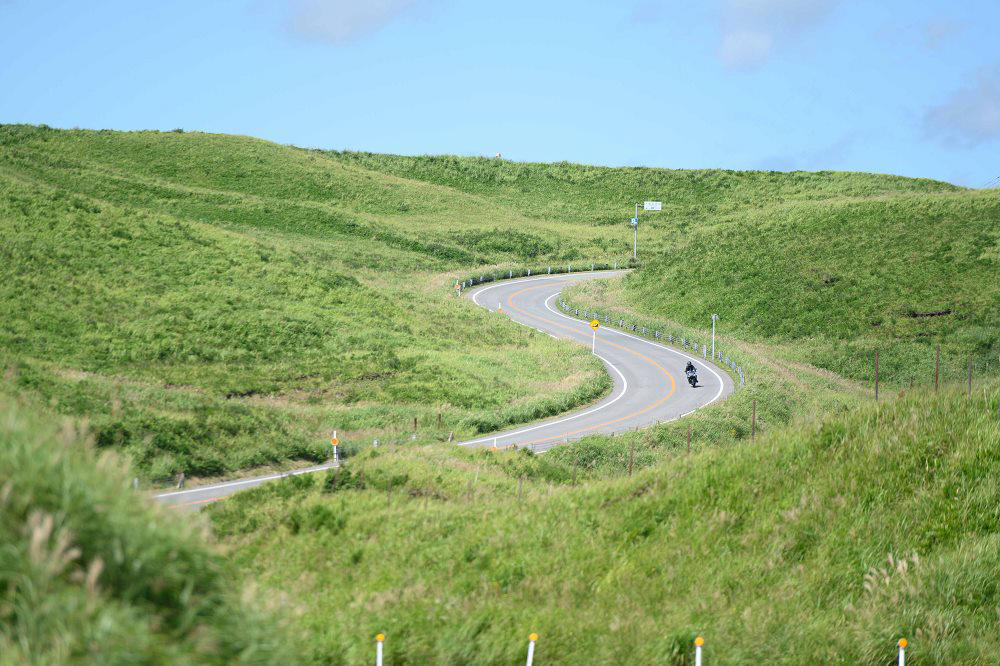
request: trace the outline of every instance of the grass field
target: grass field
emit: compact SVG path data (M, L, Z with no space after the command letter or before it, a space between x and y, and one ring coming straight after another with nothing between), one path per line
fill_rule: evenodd
M320 662L365 663L374 633L385 631L392 663L517 663L530 631L541 633L539 656L546 663L689 663L692 637L705 634L712 663L890 663L898 637L909 638L913 663L966 664L991 662L997 617L1000 546L996 531L1000 501L1000 423L996 415L1000 391L995 384L969 397L954 387L935 397L914 394L826 419L799 419L752 442L674 450L669 459L628 479L593 480L574 488L570 479L553 473L549 456L447 451L434 447L372 451L352 460L349 468L318 477L296 478L242 494L210 510L215 528L241 567L269 586L289 592L307 608L302 621L315 640Z

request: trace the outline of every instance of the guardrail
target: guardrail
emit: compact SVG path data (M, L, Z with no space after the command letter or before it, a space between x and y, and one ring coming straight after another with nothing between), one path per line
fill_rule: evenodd
M549 264L527 267L495 268L485 272L480 272L455 283L455 288L460 293L467 289L477 285L496 281L526 277L606 270L614 270L635 268L641 265L638 261L631 260L616 260L601 262L581 260L564 264Z
M607 325L615 325L621 329L662 343L666 343L693 353L702 355L705 360L709 359L710 348L706 343L690 340L684 335L676 335L672 332L664 332L651 326L627 321L624 316L590 310L572 305L560 298L559 307L569 315L585 321L595 319ZM720 363L728 368L743 388L746 384L746 375L742 366L735 360L721 350L717 348L713 356L713 361Z

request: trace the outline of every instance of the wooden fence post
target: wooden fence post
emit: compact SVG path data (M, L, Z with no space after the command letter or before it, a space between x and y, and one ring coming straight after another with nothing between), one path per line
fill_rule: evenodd
M938 391L939 387L940 356L940 345L941 344L937 345L936 354L935 380L935 391Z
M878 401L879 393L879 353L877 349L875 352L875 400Z

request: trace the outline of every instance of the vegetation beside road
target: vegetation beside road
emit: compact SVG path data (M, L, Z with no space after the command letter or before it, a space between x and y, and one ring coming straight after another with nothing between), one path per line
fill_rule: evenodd
M523 658L524 639L531 630L542 634L538 656L548 663L689 663L691 641L697 633L706 636L712 658L725 663L817 664L835 658L845 663L888 663L900 636L911 640L910 657L923 663L986 663L994 651L1000 548L995 529L1000 498L1000 423L996 416L1000 387L995 383L968 396L958 387L922 396L915 392L829 417L801 418L757 438L718 446L675 447L663 463L622 479L594 479L574 488L569 470L557 470L548 455L403 447L368 451L327 476L297 477L238 495L210 509L215 529L241 567L270 586L292 593L307 608L303 620L324 660L363 664L375 632L386 631L389 660L404 663L513 663ZM561 448L587 456L587 443Z

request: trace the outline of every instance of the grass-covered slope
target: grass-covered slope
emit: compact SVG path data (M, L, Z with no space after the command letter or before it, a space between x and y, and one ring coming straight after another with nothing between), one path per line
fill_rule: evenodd
M126 450L146 477L163 478L180 471L207 476L294 459L316 460L327 456L327 430L338 429L346 443L401 437L417 417L420 438L461 436L550 414L597 397L609 385L599 365L582 350L552 341L459 301L439 272L485 261L460 240L472 232L464 223L487 214L456 193L345 168L317 155L245 138L176 134L58 131L4 126L0 130L0 307L0 368L11 367L5 389L27 392L67 413L91 417L99 445ZM407 225L395 224L393 202L403 197L413 201ZM535 251L515 244L513 257L530 258ZM491 261L506 256L490 250Z
M722 218L712 225L692 226L674 238L673 250L646 265L626 282L626 302L689 323L703 323L709 312L719 312L725 333L738 337L779 342L791 341L801 348L801 358L844 375L858 378L871 376L873 351L880 348L884 378L901 382L932 378L935 346L940 343L950 376L957 378L968 356L973 358L979 372L989 366L996 372L1000 336L1000 193L970 192L895 195L862 200L834 200L821 204L789 204L762 211L745 211Z
M304 657L294 636L277 614L262 610L282 605L251 592L226 560L205 543L203 535L176 517L150 507L130 490L119 461L105 456L98 461L84 427L67 420L61 428L0 397L0 664L297 664Z
M300 599L321 656L333 662L365 663L373 634L384 630L393 663L517 663L530 630L542 634L539 657L547 663L689 663L692 637L706 635L712 662L729 664L890 663L898 637L908 637L914 663L988 663L993 659L1000 576L1000 423L996 416L999 393L995 387L969 397L957 390L926 398L915 394L831 418L806 421L730 447L675 451L670 462L618 481L597 481L574 489L568 477L553 475L546 459L528 454L450 453L431 448L370 451L328 477L298 478L236 496L211 510L217 533L234 546L234 559L261 580ZM443 466L441 455L463 458Z

